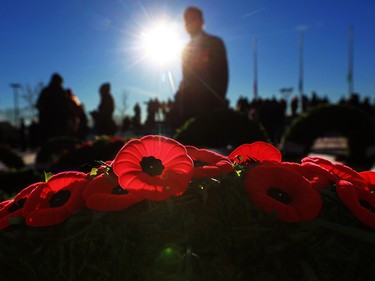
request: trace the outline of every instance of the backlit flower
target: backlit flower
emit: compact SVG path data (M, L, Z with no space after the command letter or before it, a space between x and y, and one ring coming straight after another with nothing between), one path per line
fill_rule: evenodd
M193 164L192 160L187 154L185 147L175 140L161 136L146 136L140 139L133 139L126 143L116 156L112 164L114 171L118 177L118 181L121 187L140 196L140 197L151 200L160 201L172 196L181 195L187 188L190 182L192 176Z
M224 173L233 171L232 163L227 157L206 149L199 149L193 146L184 146L187 150L188 155L192 158L194 165L193 176L194 178L213 177L217 177Z
M94 210L103 211L117 211L125 209L134 204L143 200L144 199L140 197L131 192L126 191L126 190L119 186L116 175L112 174L101 174L93 179L86 187L82 192L82 196L86 203L86 207Z
M354 184L348 181L344 180L339 180L336 185L336 189L339 197L344 204L349 208L358 219L368 226L375 230L375 193L369 191L361 187L357 188Z
M244 144L238 147L233 151L232 151L228 157L230 160L239 164L251 162L256 162L260 163L264 161L273 161L280 162L282 158L281 152L277 148L270 144L262 141L258 141L250 144Z
M10 225L9 219L14 218L19 218L23 219L24 217L22 213L22 210L25 204L25 203L28 199L31 192L40 184L43 184L40 182L30 185L19 192L13 199L4 201L0 204L0 229L3 229Z
M314 163L310 162L302 163L302 164L291 162L280 162L284 167L289 168L300 174L308 180L313 188L317 190L323 189L328 187L332 184L336 182L336 176L331 173L325 169Z
M312 163L316 164L325 169L335 176L336 178L336 182L339 180L346 180L356 184L358 186L366 187L365 186L365 182L358 172L351 168L343 164L339 163L333 163L330 161L326 159L324 159L320 157L306 157L301 160L302 164L303 165L307 163Z
M277 211L277 218L283 221L290 222L306 221L314 219L320 212L322 205L322 200L320 194L310 186L309 181L299 174L291 170L278 165L260 165L252 169L247 175L245 179L245 188L252 203L265 212L269 213L273 211Z
M47 182L39 183L30 195L23 209L23 214L26 220L26 224L32 226L44 226L57 224L62 222L84 207L84 202L81 195L83 189L89 182L88 176L84 173L80 172L62 172L51 177Z

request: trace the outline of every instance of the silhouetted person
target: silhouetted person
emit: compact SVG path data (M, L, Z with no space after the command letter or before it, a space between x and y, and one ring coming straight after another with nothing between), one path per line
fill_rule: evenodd
M83 105L78 98L73 92L71 89L67 89L66 91L70 100L70 106L71 106L74 113L74 118L71 122L71 127L72 133L76 136L81 139L85 139L85 138L89 131L88 122Z
M361 106L363 110L364 110L369 114L371 115L369 116L374 116L375 118L375 115L372 115L373 109L372 111L372 106L371 106L369 97L365 97L364 102L363 100L362 106Z
M158 99L156 98L154 99L150 99L147 103L147 110L146 125L149 126L153 126L156 122L156 121L160 107L160 103Z
M306 95L302 95L302 111L305 112L308 108L309 104L309 100L307 96Z
M292 117L296 117L297 116L298 102L298 97L294 96L291 101L291 109Z
M240 97L237 102L236 105L236 110L239 112L243 113L247 113L247 112L249 109L249 103L247 98L245 97Z
M195 117L209 110L229 107L226 98L226 94L228 83L228 68L226 50L223 41L218 37L207 34L203 29L204 21L202 12L199 8L193 7L188 7L184 13L185 28L191 38L190 42L186 45L183 51L182 62L182 73L183 77L178 90L175 101L181 115L183 122L192 117Z
M140 103L136 103L133 108L134 112L133 123L133 127L137 129L141 127L141 108L139 104Z
M104 134L109 136L117 132L117 127L113 119L113 114L115 106L114 100L110 92L110 83L105 83L100 86L99 92L100 94L100 102L97 110L90 112L94 120L94 129L96 134L100 135Z
M133 126L132 118L128 116L125 116L122 121L121 130L123 132L125 132L132 128Z
M71 102L69 96L62 86L63 82L63 78L58 74L56 73L52 75L49 85L42 90L37 101L36 106L39 112L39 118L41 141L43 142L52 137L68 135L72 135L71 124L73 119L75 118L74 111L71 106Z

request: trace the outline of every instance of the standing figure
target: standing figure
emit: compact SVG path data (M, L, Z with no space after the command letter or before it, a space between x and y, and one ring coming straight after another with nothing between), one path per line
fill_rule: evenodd
M71 89L67 89L66 91L68 96L70 99L70 105L72 108L74 112L75 116L74 123L72 121L71 128L72 130L75 134L75 136L81 139L85 139L85 138L89 131L88 123L87 118L85 112L84 105L80 102L79 98L75 95Z
M112 135L116 133L117 127L113 119L113 114L115 107L115 103L113 98L110 92L110 83L105 83L100 86L99 92L100 94L100 103L97 110L91 112L94 122L94 130L96 134L101 135L105 134L106 135Z
M182 73L183 77L175 97L176 106L179 109L182 123L192 117L195 117L210 110L228 108L228 102L226 98L226 94L228 85L228 66L225 46L222 40L218 37L207 34L203 29L204 21L202 12L199 8L193 7L189 7L184 12L185 29L189 33L191 40L185 47L183 51L182 62Z
M39 126L41 142L43 142L50 138L59 136L74 135L72 131L71 124L75 118L74 110L71 106L71 101L69 96L62 86L63 82L63 78L58 74L56 73L52 75L49 85L42 90L38 98L36 105L39 112Z
M133 122L133 126L135 129L139 129L141 126L141 108L139 104L140 103L136 103L134 107L133 106L134 113Z

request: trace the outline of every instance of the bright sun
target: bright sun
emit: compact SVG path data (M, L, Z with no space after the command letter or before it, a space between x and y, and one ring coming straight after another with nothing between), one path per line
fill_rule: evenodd
M164 21L161 21L152 26L150 29L141 33L142 47L145 53L146 57L159 64L164 65L170 63L175 60L180 58L183 45L183 41L178 31L176 26L172 23L168 23Z

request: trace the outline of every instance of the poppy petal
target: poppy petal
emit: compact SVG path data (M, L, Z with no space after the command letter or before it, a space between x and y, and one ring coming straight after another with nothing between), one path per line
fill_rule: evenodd
M270 144L262 141L258 141L250 144L244 144L238 147L233 151L229 154L228 158L232 161L237 163L241 163L247 161L248 159L252 159L261 162L265 160L280 162L282 158L282 154L277 148ZM243 161L239 160L239 155L243 160Z
M359 175L364 179L368 186L369 186L370 190L375 190L375 171L362 171L364 172L359 172Z
M301 160L303 166L304 165L308 163L312 163L316 164L325 169L334 175L336 178L335 183L339 180L346 180L354 183L359 186L365 187L366 185L365 181L364 180L357 171L356 171L348 166L345 165L340 163L333 163L330 161L326 159L319 157L306 157Z
M231 162L228 157L222 155L206 149L199 149L193 146L185 146L188 154L192 159L194 163L193 178L213 177L214 178L219 176L223 173L233 172L233 167Z
M127 191L122 192L114 193L114 189L118 186L117 177L113 175L102 174L94 179L87 185L82 193L82 196L85 201L87 208L99 211L118 211L123 210L134 204L143 200L144 199L130 192L125 192Z

